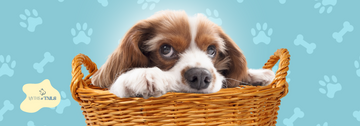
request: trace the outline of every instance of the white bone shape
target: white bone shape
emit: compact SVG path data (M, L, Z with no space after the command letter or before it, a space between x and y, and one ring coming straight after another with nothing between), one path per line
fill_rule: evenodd
M54 57L48 52L45 52L44 55L44 59L39 63L34 63L33 67L36 71L37 70L38 73L42 73L44 69L44 67L48 62L52 62L54 61Z
M328 126L328 124L329 123L325 122L324 123L322 126ZM315 126L321 126L319 123L318 125Z
M316 48L316 44L314 43L309 43L305 41L303 35L300 34L296 36L298 37L294 40L294 44L298 46L299 45L301 45L306 48L308 54L312 54L315 48Z
M284 125L288 126L292 126L295 124L293 124L295 120L297 120L299 118L303 118L304 116L304 112L299 109L301 108L295 108L294 110L294 114L289 118L285 118L283 121Z
M11 104L9 100L5 100L3 104L4 104L4 107L0 109L0 121L4 120L3 119L3 116L9 109L10 111L14 109L14 105L12 103Z
M355 29L354 28L348 21L345 21L343 24L343 28L338 32L334 32L332 35L333 38L339 43L341 43L343 41L343 37L347 32L351 32Z

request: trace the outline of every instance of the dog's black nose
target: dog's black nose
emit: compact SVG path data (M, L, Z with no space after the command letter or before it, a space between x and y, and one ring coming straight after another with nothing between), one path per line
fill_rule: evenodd
M189 84L191 88L196 89L198 90L207 88L209 85L212 79L212 75L211 74L207 69L201 68L189 68L184 74L185 79L186 79Z

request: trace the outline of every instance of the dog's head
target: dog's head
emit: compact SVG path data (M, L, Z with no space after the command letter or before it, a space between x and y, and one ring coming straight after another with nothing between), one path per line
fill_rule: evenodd
M231 38L227 36L221 28L209 20L204 16L200 14L193 17L188 17L184 11L161 11L149 18L141 21L136 24L128 31L118 47L110 56L104 65L100 68L98 72L93 75L92 82L101 87L109 87L119 75L133 68L146 67L157 67L169 74L173 75L179 91L190 92L212 93L220 90L223 85L227 87L234 87L247 76L247 66L245 58L240 49Z

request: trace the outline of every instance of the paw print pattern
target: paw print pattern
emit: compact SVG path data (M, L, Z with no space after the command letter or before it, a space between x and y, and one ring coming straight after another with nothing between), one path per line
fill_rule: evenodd
M35 126L35 125L33 121L28 121L27 126Z
M237 0L238 3L241 3L245 0Z
M324 77L324 80L320 80L319 83L322 86L326 87L326 89L322 88L319 88L320 93L325 94L326 94L326 96L330 98L334 98L335 93L341 90L342 88L341 84L339 83L337 83L337 79L336 76L332 76L332 79L331 77L333 83L331 83L330 79L326 74Z
M6 61L2 55L0 55L0 77L4 75L6 75L10 77L12 77L14 73L14 72L13 68L14 69L16 65L16 61L11 61L11 56L8 55L6 58Z
M206 9L206 13L209 20L210 20L216 24L220 26L222 25L222 20L223 19L219 18L219 12L215 9L213 12L214 16L212 16L212 13L210 9Z
M66 93L63 91L61 91L61 96L62 98L59 104L56 108L56 112L59 114L62 114L65 108L71 105L71 103L69 99L66 99Z
M32 15L31 12L27 9L25 9L25 15L23 14L18 15L20 16L20 18L25 22L20 22L20 26L26 28L27 28L28 31L33 32L34 32L37 26L43 23L42 18L37 16L39 15L38 14L37 10L33 9L32 11Z
M353 115L357 120L358 121L360 122L360 111L355 111L354 110Z
M96 0L104 7L108 6L108 0Z
M151 5L149 6L149 10L153 10L155 7L156 3L159 3L160 0L138 0L137 3L138 4L142 4L142 10L148 9L147 8L150 3Z
M273 32L273 30L274 29L270 28L267 30L267 26L268 26L267 23L264 23L261 27L260 23L257 23L256 26L257 31L253 28L251 29L251 33L253 37L254 35L253 42L256 44L258 44L262 42L262 43L269 44L271 41L270 35L271 36ZM266 29L267 31L266 33Z
M319 13L321 14L324 13L325 9L327 13L331 13L331 12L333 8L333 6L335 6L337 2L337 0L319 0L321 1L317 1L317 2L314 6L315 9L319 9Z
M354 61L354 65L356 69L356 74L359 78L360 76L360 62L359 64L360 59L360 56L359 58L359 62L358 60L356 60ZM0 74L0 76L1 76L1 75Z
M279 0L280 5L281 4L285 4L286 2L286 0Z
M89 44L91 41L90 35L91 36L93 32L93 29L91 28L90 27L87 31L87 23L84 23L81 27L80 23L77 23L76 26L76 31L73 27L71 30L71 34L74 36L73 40L74 44L78 44L82 42L82 43Z
M326 121L322 126L329 126L328 125L328 123ZM315 125L317 126L321 126L320 124Z

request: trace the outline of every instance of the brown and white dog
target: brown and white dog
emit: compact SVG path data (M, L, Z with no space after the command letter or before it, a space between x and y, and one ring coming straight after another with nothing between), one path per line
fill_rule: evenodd
M177 92L212 93L217 92L223 87L237 87L242 81L251 85L259 85L264 86L269 84L274 78L274 73L270 70L260 69L256 70L248 69L246 60L240 49L230 37L218 26L209 20L203 14L198 14L193 17L188 17L184 11L160 11L146 20L142 20L133 26L126 34L120 44L110 56L103 66L95 73L91 79L94 85L105 88L109 88L109 91L122 98L128 97L141 96L145 98L154 97L158 97L170 91Z

